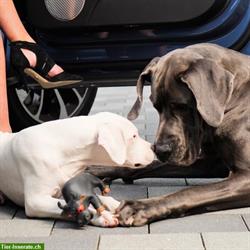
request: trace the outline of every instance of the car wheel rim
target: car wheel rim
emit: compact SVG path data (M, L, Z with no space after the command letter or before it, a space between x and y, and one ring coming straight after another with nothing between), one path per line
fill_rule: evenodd
M15 89L18 98L23 108L26 112L32 119L38 123L42 123L51 120L62 119L73 116L78 114L85 102L85 98L87 93L87 88L73 88L71 89L55 89L47 90L43 89L35 90Z

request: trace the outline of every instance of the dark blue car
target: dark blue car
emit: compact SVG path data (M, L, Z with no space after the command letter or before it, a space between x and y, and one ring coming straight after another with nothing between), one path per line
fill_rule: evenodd
M15 76L9 67L9 94L10 110L12 115L13 127L17 130L35 124L54 119L63 118L83 114L88 114L94 101L98 87L109 86L135 85L135 80L148 61L156 56L161 56L174 49L196 43L209 42L240 51L246 54L250 54L250 0L117 0L28 0L15 2L25 25L36 41L42 45L57 62L67 70L84 76L88 87L65 88L49 90L45 90L33 83L26 85Z

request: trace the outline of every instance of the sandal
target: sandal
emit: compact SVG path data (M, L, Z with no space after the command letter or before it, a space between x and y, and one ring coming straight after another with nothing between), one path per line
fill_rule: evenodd
M49 77L48 74L52 68L56 64L53 60L38 44L30 42L24 41L16 41L10 43L11 51L11 63L14 69L18 71L23 77L28 76L40 84L42 88L48 89L52 88L56 88L68 85L77 84L83 83L83 78L80 76L63 72L56 75L52 77ZM30 65L29 61L23 53L21 49L26 49L31 51L35 54L37 59L36 65L33 69Z

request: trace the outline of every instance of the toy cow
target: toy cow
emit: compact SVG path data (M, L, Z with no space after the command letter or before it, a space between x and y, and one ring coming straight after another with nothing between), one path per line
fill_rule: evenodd
M95 188L100 188L102 195L106 195L110 191L109 187L104 184L105 183L95 176L88 173L84 173L74 177L65 183L62 190L62 194L67 204L64 207L59 201L57 205L63 210L62 214L75 219L80 227L90 223L94 220L94 216L96 217L95 220L100 220L98 225L106 227L111 226L116 226L118 223L118 221L109 211L105 210L105 206L101 202L97 195L96 196ZM90 205L94 206L92 209ZM96 224L95 222L91 224ZM95 213L94 208L96 211Z

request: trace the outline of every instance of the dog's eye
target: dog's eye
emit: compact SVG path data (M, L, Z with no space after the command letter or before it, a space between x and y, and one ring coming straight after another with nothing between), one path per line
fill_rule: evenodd
M136 138L138 136L135 134L134 133L133 138Z

